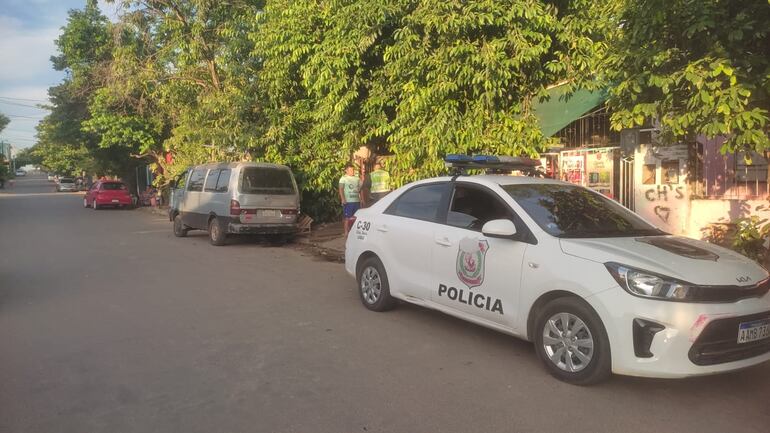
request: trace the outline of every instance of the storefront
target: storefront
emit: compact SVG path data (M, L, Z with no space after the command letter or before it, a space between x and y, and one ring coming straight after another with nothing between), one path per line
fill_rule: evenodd
M559 153L559 170L556 178L593 189L611 198L617 198L619 189L618 180L620 157L620 151L618 147L606 147L602 148L590 148L565 150Z

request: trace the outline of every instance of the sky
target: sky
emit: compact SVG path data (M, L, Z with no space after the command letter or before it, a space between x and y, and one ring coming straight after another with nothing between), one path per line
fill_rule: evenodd
M64 73L53 70L50 57L56 54L55 41L67 19L67 11L71 9L82 9L86 0L0 0L0 111L12 120L0 134L0 139L11 143L16 150L31 146L35 143L35 126L48 111L36 107L37 104L48 104L47 89L64 79ZM115 6L100 0L99 5L103 13L112 20L116 20Z

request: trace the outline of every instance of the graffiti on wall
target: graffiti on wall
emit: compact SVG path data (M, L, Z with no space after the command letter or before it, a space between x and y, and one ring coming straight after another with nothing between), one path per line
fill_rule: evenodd
M667 184L662 185L657 185L644 191L644 196L648 202L663 202L663 204L656 204L653 209L653 213L663 222L668 224L671 213L671 209L668 205L669 197L675 201L684 199L684 187L679 185Z

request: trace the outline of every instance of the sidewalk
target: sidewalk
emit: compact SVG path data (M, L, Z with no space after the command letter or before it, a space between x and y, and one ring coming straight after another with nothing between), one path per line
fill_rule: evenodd
M314 226L310 234L297 237L295 242L312 246L318 250L319 254L342 261L344 258L345 245L346 239L343 233L343 227L342 222L337 222L333 223L319 224Z

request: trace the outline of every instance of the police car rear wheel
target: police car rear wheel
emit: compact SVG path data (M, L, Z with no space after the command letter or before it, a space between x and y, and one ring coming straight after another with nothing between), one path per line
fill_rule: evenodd
M546 305L540 312L537 322L535 340L537 353L550 373L560 380L577 385L591 385L607 379L611 373L609 342L604 328L598 316L585 302L577 298L559 298Z
M358 276L359 290L359 295L364 306L370 310L379 312L391 309L395 306L396 302L390 295L387 275L381 262L375 257L371 257L364 262L359 268Z

